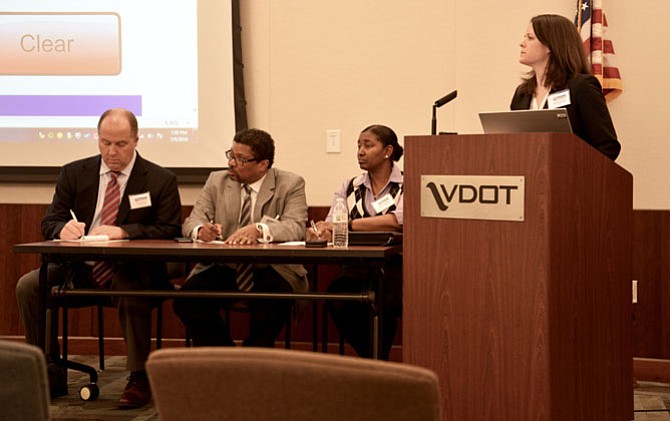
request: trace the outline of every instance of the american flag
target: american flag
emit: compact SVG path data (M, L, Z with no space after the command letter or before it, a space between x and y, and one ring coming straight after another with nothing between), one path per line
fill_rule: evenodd
M615 99L623 90L620 72L615 63L614 50L612 42L607 36L608 26L606 17L602 7L603 0L577 0L577 6L575 22L583 40L586 52L590 59L593 73L599 80L603 88L603 93L607 100Z

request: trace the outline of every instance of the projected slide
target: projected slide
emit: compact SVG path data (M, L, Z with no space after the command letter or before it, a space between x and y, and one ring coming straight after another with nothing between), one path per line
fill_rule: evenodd
M224 149L218 152L221 133L233 135L234 127L230 1L209 1L184 0L169 2L154 0L107 0L85 1L7 0L0 15L0 149L0 165L62 165L65 161L83 156L82 150L95 152L95 148L81 149L83 145L96 146L96 126L99 115L108 108L122 107L132 110L138 117L140 128L140 152L166 166L220 166ZM215 15L222 29L214 32L200 16ZM212 74L221 79L213 82L204 78ZM215 39L200 39L202 32ZM214 62L204 61L209 51ZM207 46L206 41L216 46L216 52ZM220 91L211 92L216 86L222 86ZM28 163L25 152L32 154ZM202 72L199 66L211 67ZM203 104L210 109L202 112Z

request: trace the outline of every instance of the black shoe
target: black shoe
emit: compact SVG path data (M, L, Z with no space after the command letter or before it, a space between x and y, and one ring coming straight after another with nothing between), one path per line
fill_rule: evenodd
M49 385L50 392L50 396L52 399L58 397L63 396L68 394L67 377L67 369L53 362L47 363L47 370Z

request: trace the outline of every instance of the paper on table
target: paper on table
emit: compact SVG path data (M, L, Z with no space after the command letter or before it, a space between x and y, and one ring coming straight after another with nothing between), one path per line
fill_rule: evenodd
M72 242L102 242L109 241L109 236L107 235L88 235L77 239L69 240L65 240L59 239L53 241Z
M80 239L83 241L109 241L109 236L107 235L87 235L89 236L84 236Z
M225 241L221 240L213 240L208 242L198 239L195 240L196 243L211 244L219 244L224 245L226 244Z
M305 241L290 241L286 242L284 242L277 244L280 246L305 246Z

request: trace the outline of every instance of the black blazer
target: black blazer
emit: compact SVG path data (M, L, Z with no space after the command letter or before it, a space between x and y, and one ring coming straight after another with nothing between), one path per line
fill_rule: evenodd
M614 161L619 154L621 148L603 95L600 83L593 75L579 74L568 82L567 87L570 93L570 104L564 107L567 111L574 134L579 137ZM516 90L509 107L513 110L525 110L530 108L532 94L520 93L520 85ZM557 91L552 89L552 93Z
M139 238L148 238L157 239L178 237L181 230L181 204L175 174L143 158L138 153L120 204L116 223L128 233L130 239ZM70 210L74 211L80 221L86 223L86 234L89 231L94 215L98 194L101 156L97 155L72 162L62 168L57 180L54 197L42 222L42 233L46 240L56 239L64 225L71 219ZM150 192L151 206L131 210L128 195Z

